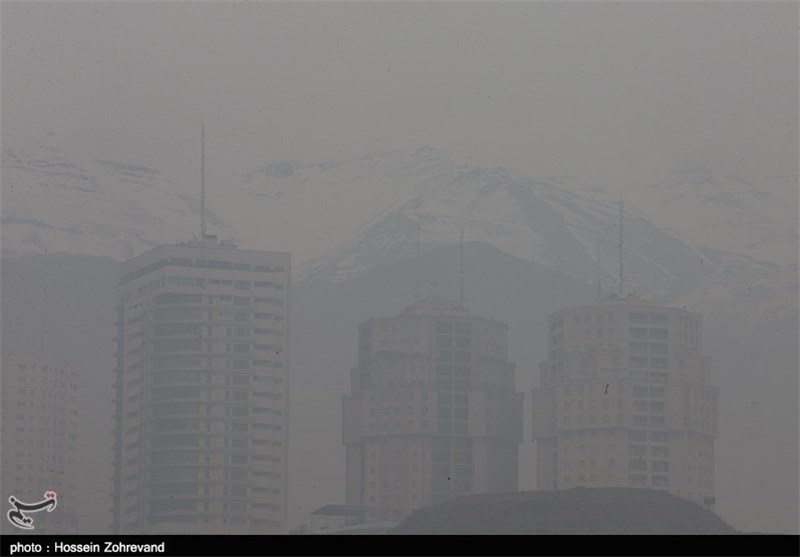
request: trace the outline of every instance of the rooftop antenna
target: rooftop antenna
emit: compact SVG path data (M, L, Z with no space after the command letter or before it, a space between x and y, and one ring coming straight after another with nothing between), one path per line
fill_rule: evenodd
M618 243L619 257L619 268L618 291L619 298L623 298L624 286L623 248L623 208L624 208L622 195L619 199L619 239Z
M460 232L459 245L459 256L460 260L459 275L460 285L459 302L463 309L465 300L464 295L464 229L462 225Z
M44 308L47 302L46 299L46 284L43 277L41 285L42 286L41 291L42 289L41 301L39 305L40 321L40 327L39 350L40 355L44 358L45 352L45 321L46 323Z
M596 267L595 271L596 291L597 299L600 300L602 296L601 281L600 251L600 240L599 235L596 239Z
M419 300L420 296L420 230L420 225L417 226L416 243L416 251L415 274L415 294L414 296L415 300Z
M201 123L201 205L200 209L201 229L201 242L204 241L206 234L205 209L206 195L205 172L205 128L203 123Z

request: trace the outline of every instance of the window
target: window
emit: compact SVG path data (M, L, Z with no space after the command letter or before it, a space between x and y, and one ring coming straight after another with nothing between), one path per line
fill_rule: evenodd
M163 323L155 326L155 336L161 336L178 335L195 336L199 335L201 330L201 325L197 323ZM137 336L141 336L140 332Z
M155 468L150 472L152 480L156 482L180 480L186 480L197 479L199 476L199 468L176 467L174 468Z
M647 433L642 430L633 430L629 432L629 439L632 441L647 441Z
M646 475L642 474L629 474L629 481L630 485L637 486L642 486L646 485Z
M667 461L657 460L652 462L652 470L655 472L669 472L669 462Z
M156 465L171 464L192 464L198 462L198 454L193 452L179 451L167 451L163 452L158 452L153 454L151 460L152 464Z
M436 342L437 347L446 348L451 348L453 345L453 336L439 335L437 337L437 344Z
M155 353L157 354L165 352L184 351L199 351L201 348L201 340L196 338L176 338L174 339L155 340L154 343ZM190 324L189 326L193 328Z
M664 476L654 475L651 479L653 487L667 487L670 485L668 476Z
M646 452L646 446L642 445L629 445L629 455L631 456L638 457L645 456Z
M155 297L154 301L155 305L180 304L202 303L202 295L198 294L170 293L164 293L166 294L161 294Z
M647 469L647 464L645 460L635 459L631 459L633 460L629 460L628 466L628 470L643 471Z
M226 431L233 433L243 433L248 431L248 424L244 422L231 422L226 425Z
M177 399L184 398L198 398L202 390L198 387L190 387L164 387L153 390L153 400L156 401Z
M650 329L650 338L657 339L667 339L668 337L668 329Z
M669 360L666 358L650 358L649 365L650 363L650 367L657 368L667 368L669 364Z
M630 351L634 353L647 353L648 345L646 342L636 342L632 341L629 345Z
M669 448L665 446L653 446L651 449L653 457L668 458L669 456Z
M649 324L661 325L663 326L668 324L668 316L665 314L654 314L650 313L649 316Z
M169 321L192 320L202 320L202 308L188 307L170 307L168 308L159 308L154 311L155 321Z
M189 510L193 511L196 510L197 503L197 499L166 499L164 500L154 500L149 503L151 513L166 512L172 511Z
M652 372L651 374L650 372L650 377L651 381L658 383L666 383L667 381L667 373L661 372Z
M452 333L452 328L453 324L448 322L437 322L437 332L440 333Z
M649 350L651 354L664 354L668 353L668 345L665 343L655 343L651 342L649 345Z

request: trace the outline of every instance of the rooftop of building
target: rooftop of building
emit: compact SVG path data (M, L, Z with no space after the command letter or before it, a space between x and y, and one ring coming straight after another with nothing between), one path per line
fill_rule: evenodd
M634 311L641 309L646 311L651 310L686 313L696 318L702 318L700 314L683 308L663 305L650 300L645 299L635 294L628 294L624 296L620 296L615 293L608 296L583 305L563 308L548 315L548 319L552 319L566 314L593 312L595 311L600 312L612 309L630 310Z
M413 303L405 308L402 314L403 316L414 315L412 316L425 315L450 315L465 316L469 315L468 310L459 302L439 296L430 296L417 300Z
M141 276L164 265L171 265L187 267L229 268L212 264L222 262L234 262L239 266L228 270L251 270L249 266L256 264L265 257L283 259L281 265L288 271L291 254L286 252L240 249L230 240L220 240L214 235L205 235L201 241L198 237L184 243L172 244L163 244L122 263L120 284ZM213 253L208 252L213 249Z
M664 490L637 488L589 488L582 487L566 490L470 495L416 510L389 534L424 535L435 534L458 535L469 534L502 535L512 534L521 535L552 534L563 535L636 534L736 534L735 530L707 508L671 494Z

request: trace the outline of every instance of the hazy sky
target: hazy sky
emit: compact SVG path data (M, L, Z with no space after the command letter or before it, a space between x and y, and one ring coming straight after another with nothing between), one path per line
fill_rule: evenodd
M155 166L180 179L196 180L200 121L206 121L210 180L222 181L270 160L321 160L345 158L388 149L434 145L457 161L504 166L536 176L667 171L700 165L736 174L797 174L798 70L797 4L793 2L650 3L452 2L419 3L353 2L2 2L2 128L4 145L12 146L17 136L49 138L93 156Z

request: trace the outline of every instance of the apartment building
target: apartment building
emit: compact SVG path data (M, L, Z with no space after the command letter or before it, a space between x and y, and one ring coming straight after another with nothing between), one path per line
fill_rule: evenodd
M523 394L515 392L515 366L507 360L506 324L472 315L460 304L443 298L432 297L418 300L397 317L369 319L358 327L358 367L351 372L351 393L343 397L343 439L346 446L346 503L369 508L372 518L397 521L414 509L467 494L518 491L518 446L522 439Z
M118 288L116 394L116 446L113 520L117 533L253 534L285 532L287 512L287 452L289 360L289 253L242 250L207 235L199 242L160 246L124 263Z
M566 489L577 486L596 487L622 486L662 489L709 507L714 504L714 441L718 434L718 390L711 383L710 359L702 354L702 316L686 310L656 305L630 297L605 299L593 305L564 309L549 316L548 359L542 363L540 385L533 393L533 436L536 443L538 488L543 489Z

